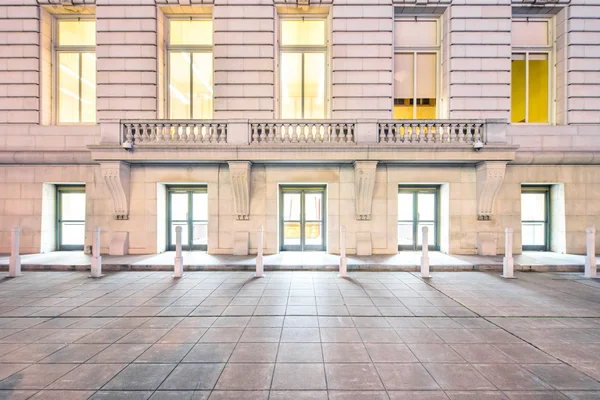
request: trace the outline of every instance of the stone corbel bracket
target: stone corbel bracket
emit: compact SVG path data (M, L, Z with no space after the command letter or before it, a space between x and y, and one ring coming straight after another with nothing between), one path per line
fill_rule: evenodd
M127 162L117 161L115 162L100 162L103 179L109 191L113 207L113 215L116 220L127 220L129 216L130 194L130 166Z
M478 220L482 220L486 221L492 219L494 212L494 206L496 197L504 180L507 163L502 161L485 161L477 165L476 170L476 187L478 204L477 209Z
M250 212L250 186L251 178L250 180L251 162L247 161L233 161L228 162L233 195L234 214L238 220L248 220Z
M372 203L374 191L377 161L357 161L354 163L355 177L355 197L356 219L359 220L370 220L372 211Z

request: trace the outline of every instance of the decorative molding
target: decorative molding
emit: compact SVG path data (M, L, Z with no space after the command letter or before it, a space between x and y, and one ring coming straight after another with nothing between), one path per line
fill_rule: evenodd
M374 191L376 169L378 161L357 161L354 163L355 175L355 197L356 219L359 220L370 220L372 211L372 202Z
M494 206L496 197L503 182L505 174L507 162L501 161L484 161L486 162L479 163L476 168L476 186L478 203L477 210L478 220L491 220L494 213Z
M113 215L116 220L127 220L129 216L130 192L130 166L127 162L117 161L115 162L100 162L103 177L111 197L113 208Z
M250 180L251 162L247 161L228 161L234 202L234 213L238 220L248 220L250 212Z

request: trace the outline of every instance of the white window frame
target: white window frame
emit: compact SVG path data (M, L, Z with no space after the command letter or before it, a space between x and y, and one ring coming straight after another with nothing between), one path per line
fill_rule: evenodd
M395 30L396 22L407 21L432 21L436 22L436 46L421 46L401 45L394 42L393 53L392 95L392 117L394 113L395 101L395 89L396 81L394 77L396 71L395 54L413 54L413 120L417 119L417 68L417 54L435 54L436 58L436 69L435 73L436 85L436 119L440 118L441 112L440 106L441 90L441 79L440 75L441 67L441 22L440 17L426 17L419 15L403 15L394 17L394 40L395 38Z
M281 103L282 99L281 70L280 72L282 53L302 53L304 60L304 53L323 53L325 58L324 97L324 119L329 118L330 112L330 105L329 96L330 90L329 86L331 81L330 78L329 41L329 19L327 14L279 14L277 24L277 65L276 71L277 97L277 114L281 119L282 107ZM282 45L282 22L290 20L315 20L324 21L325 25L324 40L324 45ZM302 116L300 120L304 119L304 82L302 82L302 88L303 92L302 99ZM302 79L304 79L304 72L302 69Z
M554 89L556 76L554 64L555 58L554 19L552 16L537 16L533 17L527 16L513 16L512 21L522 22L537 21L546 21L548 30L547 35L549 45L543 46L511 46L511 62L514 54L525 54L525 71L526 75L525 80L525 122L512 122L512 96L511 94L510 115L510 123L514 125L553 125L555 122L555 105L556 97ZM545 54L548 58L548 122L528 122L529 100L529 54ZM512 89L512 67L511 69L511 91Z
M173 14L166 17L166 23L164 28L165 32L165 51L164 60L166 72L165 75L165 88L164 92L166 116L167 119L171 119L170 96L171 96L170 83L170 75L171 71L170 58L170 52L203 53L210 53L212 57L212 79L213 85L212 100L213 108L210 117L201 119L206 120L213 119L215 110L214 83L215 68L214 67L214 22L211 15L196 15L192 16L186 15L177 15ZM212 45L170 45L170 21L209 21L213 22L212 39ZM193 90L193 73L192 60L190 60L190 72L191 76L190 83L190 114L188 119L200 119L193 117L193 98L192 94Z
M68 125L93 125L97 123L97 117L95 122L82 122L82 106L79 107L79 122L60 122L59 117L59 92L60 88L59 73L59 53L93 53L97 63L96 46L74 45L59 45L59 21L72 21L91 20L96 21L95 16L87 14L83 15L74 15L66 14L64 15L53 15L52 18L52 83L53 87L52 92L52 120L53 124ZM79 87L79 101L81 104L81 91L82 83L80 78ZM96 98L95 102L96 114L98 109L97 104L97 82L96 85ZM81 74L81 57L80 59L80 76Z

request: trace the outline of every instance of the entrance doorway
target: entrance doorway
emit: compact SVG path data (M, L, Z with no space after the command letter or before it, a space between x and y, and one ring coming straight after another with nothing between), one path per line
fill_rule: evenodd
M86 198L84 186L57 186L57 199L56 204L57 208L56 217L57 249L62 251L67 250L83 250L85 237L85 218Z
M167 242L169 250L175 250L176 244L176 226L182 226L182 248L190 250L207 250L208 207L207 196L207 191L206 187L168 187L167 213L168 217Z
M280 200L280 235L281 250L294 251L325 251L325 219L324 215L325 205L325 187L296 187L281 187Z
M428 248L431 250L439 250L438 234L439 228L439 187L400 187L398 194L398 250L420 250L422 247L422 227L428 226Z
M549 251L549 231L550 219L549 214L550 204L549 187L522 186L521 201L522 235L522 249L528 251Z

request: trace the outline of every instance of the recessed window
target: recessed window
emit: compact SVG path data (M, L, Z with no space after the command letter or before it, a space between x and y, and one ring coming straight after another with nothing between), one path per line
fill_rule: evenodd
M212 51L213 37L213 24L211 20L196 20L192 19L182 20L170 19L169 24L168 59L168 107L170 119L208 119L213 117L213 55Z
M96 57L95 53L96 37L96 24L94 20L86 19L61 19L57 19L57 37L55 49L57 60L57 68L56 72L57 82L57 117L58 123L96 123Z
M428 227L428 245L431 250L435 250L439 249L438 237L439 225L439 212L438 207L439 191L439 187L404 187L400 186L398 193L398 250L418 250L422 248L422 230L424 226Z
M552 49L549 24L549 20L512 20L512 45L513 49L511 65L511 123L549 123L550 98L549 94L550 80L550 62Z
M282 119L321 119L326 117L326 21L322 19L300 18L302 19L281 19L280 46L280 113Z
M439 46L438 22L432 19L416 20L400 19L395 21L394 90L394 119L435 119L437 114L437 69Z
M545 251L549 249L549 237L550 227L549 212L550 206L549 187L522 186L521 203L522 235L522 246L523 250L532 250Z
M83 250L85 235L85 230L86 200L85 187L81 186L59 186L57 189L57 202L56 200L57 210L56 215L57 219L56 223L57 231L57 248L60 250Z

